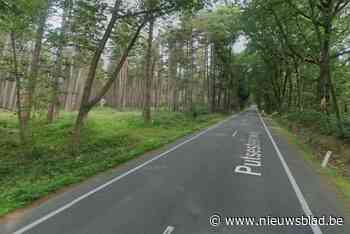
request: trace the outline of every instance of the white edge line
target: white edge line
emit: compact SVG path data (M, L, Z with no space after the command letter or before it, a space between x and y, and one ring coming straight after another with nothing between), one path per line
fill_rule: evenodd
M238 133L238 130L237 130L233 133L232 137L236 137Z
M266 132L269 137L270 141L271 141L278 156L284 169L291 184L295 192L301 206L305 214L312 217L314 216L308 204L301 191L301 190L292 174L284 158L275 141L273 138L271 133L263 119L258 111L257 112L259 118L263 125ZM322 234L322 232L319 226L317 225L310 225L314 234Z
M51 218L63 211L71 207L77 203L99 191L105 188L127 176L131 174L153 162L163 157L179 148L184 145L198 138L204 134L208 132L226 122L236 117L238 115L234 115L224 120L209 128L201 132L189 139L160 154L151 159L132 169L109 181L105 183L85 194L77 198L58 209L51 212L39 219L29 224L14 232L13 234L23 234L27 231L30 230L38 225Z
M176 229L172 226L168 226L163 233L164 234L170 234Z

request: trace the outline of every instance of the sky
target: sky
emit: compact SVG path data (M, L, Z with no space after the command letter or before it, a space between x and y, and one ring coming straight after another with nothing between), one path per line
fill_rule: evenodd
M238 54L242 52L246 49L247 42L248 42L246 37L243 35L241 35L238 39L234 45L233 50L234 48L234 52Z
M234 52L237 54L241 53L242 52L246 49L247 39L244 35L241 35L236 42L233 47ZM59 27L62 21L62 16L61 18L62 12L61 10L58 10L49 20L50 27L55 28ZM225 4L225 1L220 0L213 5L213 8L215 8L220 5ZM113 1L111 0L107 0L105 1L109 3L107 4L113 5ZM125 0L126 3L134 1L132 0Z

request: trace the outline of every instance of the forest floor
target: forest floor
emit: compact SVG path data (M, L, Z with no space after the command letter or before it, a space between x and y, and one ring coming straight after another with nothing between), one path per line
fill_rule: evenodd
M79 156L71 156L70 149L71 130L74 122L75 113L62 113L61 118L49 126L44 120L37 120L33 125L34 133L33 153L29 156L23 156L18 139L17 120L15 115L10 112L0 111L0 217L18 208L24 207L68 185L74 184L99 173L115 167L144 153L158 148L179 138L209 126L227 117L221 114L205 115L200 115L195 118L181 113L155 112L151 126L144 126L141 112L119 112L109 109L97 109L91 113L82 134L83 137Z
M270 118L275 131L287 138L288 142L296 147L296 148L308 163L330 184L336 187L338 197L342 200L346 211L350 215L350 160L349 162L350 147L349 143L340 139L335 136L321 134L318 130L310 126L307 127L300 124L296 124L295 122L291 122L282 117L272 116L274 117ZM326 168L322 168L321 164L327 152L328 151L332 151L332 155L328 165Z

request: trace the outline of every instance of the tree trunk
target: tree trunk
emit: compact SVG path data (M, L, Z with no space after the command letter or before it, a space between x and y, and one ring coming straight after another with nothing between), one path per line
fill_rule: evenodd
M75 123L73 141L75 146L78 147L80 139L80 132L83 125L84 120L87 116L90 108L88 106L92 89L93 82L94 82L99 61L109 38L112 32L118 17L118 10L122 0L116 0L112 16L110 20L106 30L97 48L91 61L88 74L83 91L83 93L78 116Z
M176 112L178 109L178 102L177 104L178 99L177 74L177 70L176 51L176 42L175 42L171 39L170 38L169 45L169 57L168 61L169 73L169 87L171 87L172 97L170 98L171 102L171 107L170 109L174 112Z
M144 102L145 100L143 111L144 123L146 124L150 124L151 120L151 96L152 80L153 76L152 67L153 60L152 51L154 23L154 19L151 19L149 23L148 40L148 46L145 60L145 93Z
M50 102L49 102L47 119L48 123L52 123L54 120L59 114L60 103L59 98L60 93L59 86L59 80L62 76L62 65L63 55L62 55L64 47L66 43L66 38L65 38L68 25L68 18L70 6L70 0L65 0L64 5L64 10L61 29L60 30L60 35L59 42L57 50L57 54L55 67L55 71L53 75L52 91L51 98Z
M329 61L329 57L328 53L329 53L327 48L322 48L321 52L320 65L319 63L320 72L319 83L318 95L318 99L321 103L321 100L326 100L326 104L328 104L329 100L329 89L328 85L330 69L329 66L330 66Z
M187 105L188 103L187 109L188 113L190 113L194 112L193 97L193 91L194 73L194 53L193 34L193 30L191 25L189 36L189 39L187 49L189 61L189 69L188 74L189 72L188 79L188 87L187 85L188 93L188 97Z
M50 103L48 105L47 121L48 123L52 123L54 120L54 119L58 117L59 113L60 104L59 99L59 82L58 77L55 77L53 81L52 87L52 91Z
M330 65L330 48L332 28L332 20L330 15L331 13L330 11L333 7L329 4L322 12L323 23L324 31L323 38L321 38L320 44L320 58L319 65L320 71L318 97L319 101L325 100L326 107L325 107L327 111L327 105L329 101L329 84L330 80L331 82L330 74L331 76Z
M206 88L206 103L209 107L210 93L210 84L209 67L208 62L209 56L209 52L208 43L206 40L205 45L204 63L205 69L204 73L205 75L205 80L204 80Z
M93 84L89 84L90 87L85 86L84 93L87 92L85 99L83 96L83 98L86 102L81 104L79 111L78 117L77 117L74 129L73 139L74 147L74 153L79 148L80 140L81 130L84 124L84 122L87 117L90 110L104 97L111 87L115 81L119 76L120 72L123 67L126 60L131 50L135 44L140 33L147 21L146 18L138 27L133 37L129 43L127 48L124 51L117 66L113 72L111 76L106 83L97 94L95 98L90 101L89 102L92 85ZM90 72L96 73L97 65L94 72L92 71ZM92 76L87 76L90 77ZM93 79L94 81L94 76Z
M301 78L299 69L299 65L297 61L294 61L294 65L296 80L297 96L297 108L299 112L301 112L303 108L302 105L302 80Z
M17 107L17 114L19 125L20 140L22 145L27 145L28 135L27 137L26 126L23 117L22 108L21 83L21 79L18 72L18 64L16 48L16 36L15 32L11 32L11 36L10 34L11 40L12 53L13 67L13 72L15 76L16 83L16 87Z
M51 6L52 0L49 0L44 3L46 4L41 13L39 18L38 27L36 32L35 45L32 56L29 75L28 82L25 86L23 97L23 104L22 102L23 108L23 123L27 129L28 127L28 123L31 117L31 113L33 105L33 101L35 93L36 86L39 69L40 58L42 46L42 43L44 35L47 18L48 18L49 10Z
M328 80L330 87L331 94L332 96L333 104L336 115L337 121L337 125L341 136L345 135L344 134L344 131L343 122L339 106L337 99L336 91L333 83L332 80L331 74L329 72L328 79L330 80Z
M210 69L210 80L209 91L210 95L209 100L209 109L211 113L214 113L215 111L215 106L216 100L215 102L216 96L216 89L215 85L216 75L216 66L214 46L211 46L211 52L210 56L211 56L210 62L211 60Z

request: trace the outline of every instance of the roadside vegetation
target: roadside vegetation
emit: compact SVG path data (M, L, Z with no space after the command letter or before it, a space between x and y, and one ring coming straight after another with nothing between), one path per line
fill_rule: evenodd
M277 121L299 137L300 141L308 145L313 150L314 158L321 162L328 151L332 151L332 156L330 161L330 165L337 169L339 174L350 180L350 136L346 135L341 135L341 138L337 129L334 117L327 117L317 112L311 112L307 113L305 112L302 114L292 113L281 116L275 115L274 117ZM350 122L345 122L344 126L350 123Z
M335 116L331 114L325 116L323 113L313 110L305 110L302 112L296 112L286 113L281 116L281 118L290 123L295 129L302 128L310 130L316 134L320 135L336 137L340 141L341 141L345 144L350 142L350 114L344 113L342 126L343 124L344 128L342 134L337 127L337 121ZM350 156L348 158L350 161Z
M98 173L115 167L148 151L156 149L181 137L197 131L222 120L225 116L220 114L202 114L194 118L183 113L155 112L152 124L148 125L144 124L141 112L120 112L110 109L100 109L93 111L83 131L84 136L78 156L71 155L70 142L75 115L74 113L65 113L51 125L39 120L34 123L38 125L34 134L37 142L31 155L24 157L18 137L18 124L13 117L13 113L1 112L0 117L0 130L1 134L0 143L0 216L5 214L17 208L23 207L38 199L43 197L65 186L79 182Z
M260 110L279 119L282 124L289 127L299 134L299 137L313 146L321 157L329 150L333 151L336 156L335 163L339 166L350 167L349 145L350 141L350 116L349 112L350 96L350 14L349 15L350 1L338 0L302 0L297 2L290 0L255 0L243 5L242 21L244 30L250 40L248 44L246 60L251 66L251 93Z
M285 113L281 115L276 113L273 115L281 124L290 129L293 133L298 134L299 137L314 149L317 153L319 160L322 160L327 151L332 151L333 154L331 163L336 166L340 166L344 168L343 172L350 178L350 115L345 114L343 118L343 124L344 128L342 134L337 127L337 121L335 115L325 115L316 111L305 111L301 113L296 112L294 113Z
M241 20L245 34L249 40L244 58L250 68L249 77L251 94L260 110L268 116L272 116L282 126L296 135L289 134L288 140L304 150L304 154L308 160L314 162L318 169L327 151L333 152L328 169L321 170L322 174L327 174L345 196L349 197L350 169L350 114L349 110L350 98L350 1L344 0L302 0L298 1L288 0L254 0L242 5Z
M310 163L311 166L331 184L336 187L338 197L343 201L345 212L350 216L350 167L348 163L348 159L350 155L350 144L341 140L336 136L332 135L325 135L322 129L316 128L317 124L310 123L307 125L303 125L299 123L295 123L295 120L288 120L287 117L272 116L272 123L275 131L285 137L288 141L290 143L295 146L306 161ZM326 168L322 168L321 165L327 151L332 151L332 156Z

